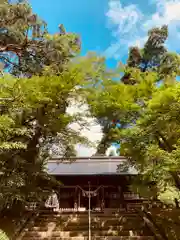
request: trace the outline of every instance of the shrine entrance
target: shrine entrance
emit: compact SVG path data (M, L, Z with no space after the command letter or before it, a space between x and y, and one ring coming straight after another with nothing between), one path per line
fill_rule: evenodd
M82 188L79 186L77 187L81 190L79 206L81 208L85 208L85 210L89 210L89 208L90 206L90 210L96 210L101 208L103 200L103 195L105 194L102 194L102 190L104 190L102 186L101 186L94 188L95 187L88 189L90 188ZM89 199L90 197L90 201L89 203Z
M123 203L123 192L121 189L121 187L109 186L100 185L99 187L96 185L89 185L91 186L85 185L83 186L77 185L73 186L66 187L68 186L66 186L62 187L59 193L60 208L65 209L70 211L70 209L73 211L86 211L90 209L91 210L98 211L102 211L106 208L119 208Z
M127 179L123 176L120 180L117 176L111 176L111 178L108 176L68 176L64 176L61 181L63 182L58 191L58 195L60 204L60 211L66 211L81 212L88 211L89 207L91 211L103 212L104 210L109 209L124 208L124 193L128 192L128 183L124 181ZM89 194L90 196L90 204L89 201ZM108 182L108 184L104 183Z
M81 207L83 207L87 210L89 210L89 199L86 195L85 198L83 195L81 203ZM93 196L95 197L91 197L91 202L90 209L92 210L96 210L94 209L98 208L98 204L97 197Z
M90 192L91 203L90 205L90 209L93 210L97 208L98 208L98 202L99 204L98 199L99 196L98 195L98 192L96 196L93 192ZM83 206L87 211L89 208L89 192L87 191L86 190L86 194L82 194L82 202L81 200L82 204L82 208Z

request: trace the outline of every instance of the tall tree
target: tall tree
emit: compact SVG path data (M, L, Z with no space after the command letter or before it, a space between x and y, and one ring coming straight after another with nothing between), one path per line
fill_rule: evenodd
M167 198L164 200L169 200L180 199L179 189L180 190L179 166L180 162L179 154L180 132L180 118L179 120L180 106L179 102L180 96L180 84L177 83L169 88L161 87L152 95L152 99L148 101L147 105L136 123L131 128L121 131L121 138L122 142L121 149L121 153L124 154L130 158L132 164L134 164L142 174L142 179L148 183L152 182L156 183L156 190L160 198Z
M162 79L168 83L168 80L173 81L179 72L179 57L177 54L169 52L165 46L165 43L168 37L168 26L165 25L160 28L155 28L151 29L148 33L148 38L143 48L141 49L137 47L131 47L129 50L129 54L126 65L127 69L132 68L137 68L141 70L143 72L148 72L153 71L158 72L159 76L158 80L162 80ZM131 79L131 75L129 71L125 72L125 73L121 79L121 81L125 83L126 84L134 84L138 82L138 79Z
M129 159L129 164L135 166L141 175L141 177L138 181L145 186L144 190L150 195L157 194L161 199L178 204L180 186L179 163L179 129L180 125L179 120L179 83L175 80L179 73L180 56L176 53L170 53L165 49L164 44L167 37L167 27L151 29L148 39L143 49L131 49L127 63L122 69L124 74L120 82L115 82L113 77L104 80L96 91L91 100L94 100L91 106L91 111L103 128L104 135L96 153L105 153L106 149L114 142L120 142L121 146L120 153ZM119 120L119 126L112 127L111 120ZM161 80L161 85L158 84Z
M69 115L66 110L66 106L68 102L83 96L87 95L86 86L91 83L87 81L87 77L93 78L94 70L90 76L91 69L84 69L84 65L92 65L84 59L83 64L71 63L66 70L60 76L52 75L36 76L29 78L14 78L6 75L0 79L1 84L0 93L1 104L0 129L0 158L1 182L0 191L2 195L1 201L11 202L15 199L19 198L24 201L32 197L36 198L39 192L39 197L42 197L42 193L47 189L50 189L55 184L54 180L50 181L50 176L44 171L46 163L50 156L49 153L54 139L61 149L61 153L68 157L74 154L73 146L78 142L88 144L87 138L79 136L79 132L71 129L68 125L82 119L79 114Z
M4 68L13 74L17 76L25 75L28 76L35 74L37 75L42 74L43 69L48 66L53 67L56 71L61 72L64 65L66 65L72 57L79 53L80 47L80 43L79 38L76 34L70 33L66 33L62 24L59 27L59 32L51 36L48 32L46 23L33 13L30 5L23 1L19 1L14 3L0 3L0 61L4 64Z
M59 26L59 33L52 35L48 34L45 22L39 19L37 15L33 13L31 7L23 1L19 1L15 3L1 3L0 8L0 59L3 64L0 88L0 164L0 199L2 208L6 203L11 204L16 199L26 201L32 197L36 199L45 193L45 188L49 189L58 183L45 172L46 162L49 156L49 151L54 144L60 146L61 153L68 157L72 155L76 154L73 147L75 143L79 142L89 144L85 138L79 136L79 132L74 131L69 127L71 123L76 122L81 120L81 116L74 114L73 116L67 113L67 108L70 103L75 100L83 101L82 99L88 95L88 89L96 85L99 79L99 68L101 60L95 56L81 57L77 58L80 48L80 44L79 37L75 34L67 33L62 25ZM8 74L4 73L8 70Z
M151 98L152 90L152 85L157 84L161 81L168 86L176 82L176 77L179 73L180 59L179 55L175 53L168 52L164 45L166 40L168 36L168 30L167 26L163 26L160 28L154 28L148 32L148 39L144 46L143 50L136 47L130 48L129 55L127 60L127 64L123 65L121 64L115 71L115 77L111 77L112 81L107 82L101 84L103 85L100 90L99 99L93 103L99 105L99 101L104 101L105 95L106 97L104 109L101 103L102 112L104 110L104 115L100 119L101 119L100 123L102 127L104 135L101 141L97 150L97 154L104 154L107 148L107 147L111 145L113 139L109 136L113 130L110 123L114 120L119 120L120 122L119 127L124 128L128 124L130 124L130 120L131 118L132 123L138 117L139 113L136 113L135 119L133 119L132 113L129 113L130 119L125 121L125 123L121 113L121 109L116 109L118 102L114 103L113 104L111 94L116 99L118 94L112 90L111 91L113 84L117 87L113 87L118 89L117 85L121 85L123 84L129 86L127 92L127 93L122 90L123 97L128 98L130 90L134 93L134 100L137 102L140 107L147 105L144 100ZM135 92L138 84L142 91L138 93L141 94L141 99ZM122 75L120 83L113 83L115 78L117 82L118 71L120 76ZM94 112L95 116L99 119L99 114L97 109L96 113ZM154 74L156 74L151 78L154 80L147 80ZM121 90L118 90L120 95ZM149 72L150 74L145 77ZM144 78L146 79L144 82ZM106 90L106 94L104 93Z

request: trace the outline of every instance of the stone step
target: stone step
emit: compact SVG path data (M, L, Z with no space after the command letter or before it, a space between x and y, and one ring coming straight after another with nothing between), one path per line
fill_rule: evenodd
M144 223L140 223L136 225L131 224L117 225L119 224L109 225L102 225L99 223L95 224L91 224L91 229L103 230L107 230L106 231L110 229L119 230L117 229L131 230L129 229L134 230L139 230L143 228L144 228ZM89 229L87 228L90 226L86 225L77 225L71 226L73 225L68 225L61 228L61 229L65 231L71 230L72 231L76 230L76 229L80 231L81 230ZM58 226L56 229L58 230Z
M130 210L126 211L124 207L124 209L115 209L105 208L104 211L101 211L91 210L92 214L100 214L98 215L106 213L111 214L116 214L118 212L128 212L128 213L132 211ZM83 211L79 210L81 211L74 210L76 209L72 209L68 208L70 209L64 209L64 211L59 210L60 213L64 215L72 214L77 213L81 215L87 214L88 212L88 210ZM41 209L43 210L39 210L39 212L44 213L55 213L51 210L47 209ZM132 212L134 212L133 210Z
M45 219L37 218L34 222L34 226L40 226L44 227L46 226L50 223L57 223L55 224L60 225L65 226L63 225L73 226L71 227L78 225L88 225L89 223L89 222L88 218L81 220L83 219L79 219L73 218L75 219L69 219L66 221L65 221L60 218L48 219L49 218ZM142 219L138 218L128 218L120 217L122 218L112 219L91 219L91 223L95 224L99 222L100 224L109 225L126 224L134 225L138 227L139 223L143 222L142 221Z
M38 219L41 220L45 221L48 220L52 220L57 219L66 221L70 219L80 219L78 220L84 221L88 219L88 215L83 216L75 215L70 215L65 217L60 215L39 215ZM122 215L110 216L112 215L106 216L92 216L91 214L91 219L108 220L113 220L113 219L115 220L123 218L128 219L142 219L136 214L132 215Z
M104 220L95 220L91 219L91 224L97 225L99 222L99 225L109 226L111 225L115 225L128 224L137 226L140 224L138 223L144 222L140 219L141 220L137 219L135 220L123 219L109 220L105 221L107 220L102 221ZM88 218L87 220L83 222L81 221L71 221L63 222L60 224L64 225L73 226L71 227L78 225L89 225ZM57 223L61 223L59 222L57 221Z
M88 215L83 216L75 215L70 215L65 217L60 215L55 216L47 215L39 215L39 218L44 219L53 219L57 218L65 220L72 218L72 219L74 218L83 219L81 220L86 219L87 219ZM91 215L91 218L94 219L98 218L99 219L115 219L123 217L126 218L138 218L136 217L141 218L136 214L132 215L118 215L114 216L116 215L112 216L114 215L105 216L101 215L103 216L95 216Z
M25 229L25 234L22 240L42 240L54 240L58 239L71 240L88 240L88 229L89 225L88 218L88 212L80 214L76 213L67 214L57 213L58 214L43 211L35 220L31 229ZM119 240L121 239L126 240L130 239L149 240L155 239L148 235L151 235L148 229L144 225L144 223L140 217L136 213L128 212L122 212L117 214L103 213L95 213L91 213L91 230L92 240ZM51 233L51 236L47 236L48 232Z
M36 227L46 227L50 224L54 224L60 226L68 226L73 228L75 226L80 225L84 226L88 226L89 224L88 218L82 221L78 219L73 219L66 221L61 220L63 219L48 219L44 220L40 219L36 219L34 222L30 222ZM143 221L141 219L135 218L133 219L121 218L119 219L109 219L107 220L91 219L91 224L96 225L99 223L99 225L110 226L119 225L136 226L138 229L140 225L143 225Z
M143 228L144 227L145 227L143 222L138 223L138 221L135 225L135 223L128 222L125 224L118 224L118 223L110 225L105 223L105 224L98 222L100 223L91 223L91 227L94 229L101 229L108 230L109 228L118 229L123 229L130 230L128 229L138 230ZM72 230L77 230L75 229L81 230L88 229L89 225L90 224L73 224L75 225L69 224L60 224L54 223L56 231L60 229L65 231ZM49 227L50 224L46 224L40 225L36 224L30 229L37 231L48 231Z
M98 215L109 215L109 214L111 215L119 213L122 214L129 214L133 213L132 214L136 212L132 211L128 210L129 211L123 210L118 210L118 209L114 211L112 211L108 209L106 210L105 210L102 212L96 211L92 211L91 209L91 214ZM66 215L73 214L77 214L83 216L83 215L87 215L89 211L77 211L65 212L59 211L58 213L65 216ZM55 214L57 213L52 211L46 210L40 210L38 211L42 214Z
M40 215L43 216L47 217L48 216L60 216L64 217L75 216L83 217L82 218L88 215L88 212L82 213L67 213L69 214L64 213L60 213L46 212L41 212ZM133 216L138 214L135 212L123 212L109 213L105 213L91 212L91 216L93 217L97 216L102 217L100 216L106 217L122 215L127 216L131 215Z
M73 217L69 216L71 217L65 219L60 217L46 217L48 218L41 217L37 217L35 220L40 222L45 221L45 222L50 221L67 222L67 221L70 222L70 221L73 222L80 222L85 223L89 219L87 215L85 218ZM120 221L124 220L124 221L128 220L135 221L143 219L138 216L134 217L119 216L117 217L100 218L98 217L91 217L92 221L96 222L97 221Z
M34 227L43 228L43 229L48 228L48 226L52 225L56 226L60 228L69 228L73 229L79 227L77 226L88 227L89 225L89 223L88 222L84 223L78 222L74 223L70 222L60 222L56 221L52 222L51 221L47 222L36 222L32 224ZM121 222L115 221L117 222L104 222L98 221L100 222L95 222L91 221L91 225L94 226L101 226L105 228L106 228L110 226L126 226L126 228L136 228L138 229L144 226L144 222L143 221L139 221L135 222L133 221Z
M154 240L154 237L152 236L138 236L134 237L120 236L114 236L116 237L110 236L112 237L106 236L96 236L94 239L93 237L90 239L95 240ZM65 238L55 237L47 238L31 237L23 237L22 240L50 240L50 239L53 240L88 240L88 237L69 237Z
M92 223L91 221L91 227L92 229L96 229L107 230L111 228L116 229L123 229L127 230L131 229L136 230L142 229L144 227L144 223L142 222L138 223L138 221L136 224L131 222L127 222L126 224L121 224L117 222L113 224L97 222L98 223ZM72 225L73 224L58 224L58 226L55 222L55 226L56 226L54 230L60 230L60 229L65 231L72 230L72 231L77 230L83 230L88 229L89 225L88 223L86 224L77 223ZM34 225L31 229L31 230L36 231L48 231L49 228L48 225Z
M125 230L119 231L112 230L106 231L99 231L91 229L91 235L94 236L149 236L149 232L144 231L140 230L138 231L128 230L130 231ZM73 231L54 231L51 233L51 237L67 237L65 238L72 237L77 237L88 236L88 229L85 231L77 231L79 230ZM27 231L29 232L25 233L24 237L29 237L33 238L34 237L44 237L48 234L46 233L48 232Z

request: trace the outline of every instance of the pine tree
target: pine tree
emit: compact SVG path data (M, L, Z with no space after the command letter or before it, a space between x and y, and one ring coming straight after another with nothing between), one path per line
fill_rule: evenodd
M158 79L158 80L162 80L163 79L168 81L169 79L167 76L170 76L170 81L175 80L175 77L178 75L179 71L179 66L180 62L179 57L177 54L169 52L165 47L165 43L168 37L168 26L165 25L160 28L155 28L151 29L148 33L148 38L144 46L144 48L140 49L137 47L131 47L129 50L129 54L126 67L129 68L135 68L139 69L143 72L147 72L154 71L158 73L159 74ZM132 79L129 71L127 71L123 76L121 79L122 82L126 84L136 84L138 80L139 79Z
M41 75L44 68L50 66L60 73L64 67L68 62L72 57L79 53L80 47L80 43L79 39L77 35L72 33L66 33L62 24L61 27L60 32L53 35L50 35L48 32L46 23L42 20L32 11L31 6L23 1L16 2L0 4L0 59L4 66L6 70L17 76L25 75L29 77L34 74Z

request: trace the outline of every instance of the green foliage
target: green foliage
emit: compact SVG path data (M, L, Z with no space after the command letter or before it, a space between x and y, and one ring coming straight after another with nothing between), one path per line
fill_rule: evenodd
M53 145L57 145L66 158L77 155L73 147L76 142L88 144L87 140L69 127L72 123L80 121L84 117L80 114L71 115L67 113L67 107L76 100L83 104L88 102L91 116L95 117L97 121L102 127L104 135L97 149L97 153L104 154L107 148L114 142L121 143L120 153L128 158L130 165L135 166L141 175L140 179L132 187L144 195L157 196L164 201L173 201L174 198L179 199L180 179L179 180L180 138L180 84L174 80L179 73L180 58L178 54L169 52L165 47L165 42L168 36L168 27L164 26L149 31L147 41L142 50L135 47L130 48L127 64L112 70L106 68L105 59L92 52L83 57L78 57L80 46L79 36L72 33L67 33L63 25L59 25L59 33L52 35L48 33L46 23L34 14L29 4L19 0L18 3L0 3L0 58L1 62L0 95L0 189L0 202L2 207L7 204L12 205L16 199L25 202L29 199L40 199L47 194L45 190L50 189L59 184L48 175L46 171L46 162L50 156L49 151L53 149ZM112 128L111 124L112 120L119 120L120 126ZM7 69L10 74L4 74L3 69ZM162 81L162 87L157 86L158 81ZM122 81L113 81L118 79Z
M157 190L161 199L165 199L166 196L168 200L175 198L179 199L177 195L180 188L179 181L179 152L180 126L179 116L180 110L180 84L177 83L167 88L161 87L152 95L152 99L149 100L142 114L131 128L125 129L120 131L120 136L122 141L121 148L121 153L130 157L135 165L148 181L156 182Z
M157 73L152 73L146 74L137 69L129 69L129 71L132 71L131 76L135 79L139 79L139 85L126 85L120 82L111 81L107 79L104 79L103 83L94 90L92 94L88 98L89 105L92 116L95 116L98 122L102 127L104 136L98 148L97 153L105 153L108 146L110 146L113 141L118 141L119 137L118 128L113 129L111 125L112 120L119 120L122 129L128 125L133 123L137 119L141 113L143 106L152 94L152 93L156 91L156 87L155 83L157 78ZM114 74L117 74L115 70Z
M96 153L105 153L106 149L114 142L120 142L120 154L126 156L129 161L129 165L133 165L139 172L141 176L139 182L134 183L133 189L139 192L143 195L154 197L158 196L161 200L169 202L179 199L180 181L179 174L180 150L180 83L175 80L179 73L179 54L168 52L164 45L168 35L168 30L165 25L161 28L155 28L149 31L148 38L143 49L131 48L129 53L129 57L126 65L115 69L111 76L101 79L103 80L94 92L89 101L91 113L95 116L102 127L104 135ZM118 72L121 76L123 71L123 76L120 82L114 81L114 77ZM111 123L112 120L119 120L120 126L112 128ZM160 80L162 81L162 86L157 86Z
M31 6L24 1L18 1L14 3L10 3L0 4L0 60L4 63L4 67L9 71L14 74L19 76L24 75L29 76L42 74L43 69L47 66L51 66L57 74L57 71L62 72L64 67L70 60L74 56L79 53L80 47L80 43L79 39L77 35L72 33L66 33L61 24L59 27L60 32L53 35L49 35L47 28L46 23L42 20L35 14L32 11Z
M166 203L167 204L175 205L175 203L174 199L177 198L175 199L180 200L180 192L177 190L178 189L172 186L168 186L165 191L160 192L159 197L159 198L161 201Z
M67 108L72 102L76 101L84 103L86 98L91 94L90 89L96 86L102 75L104 67L104 60L96 55L92 53L84 57L77 57L80 50L80 44L79 37L75 34L71 33L67 33L63 25L59 25L59 33L52 35L48 33L46 23L33 13L30 5L23 1L14 1L11 3L0 3L0 54L1 68L0 89L0 181L0 208L11 206L18 200L24 203L31 200L39 201L47 195L47 191L61 184L47 174L46 164L51 155L57 152L52 148L55 144L58 148L58 153L68 158L77 155L73 146L77 143L90 144L85 137L81 137L77 131L71 129L70 125L75 122L80 122L82 118L81 114L77 114L71 115L67 113ZM8 70L8 74L3 73L3 69Z
M3 240L9 240L9 237L5 234L7 233L3 232L0 228L0 239Z
M130 47L129 54L127 62L126 67L131 68L137 68L143 72L154 72L158 73L157 81L162 80L167 84L171 84L175 81L175 77L179 74L179 69L180 63L178 54L169 52L168 51L165 46L165 42L168 37L168 27L165 25L160 28L155 28L151 29L148 33L148 38L142 50L137 47ZM125 72L121 80L125 84L136 84L139 80L138 78L132 79L132 70L129 72Z
M2 100L2 113L0 117L0 130L1 142L0 147L1 163L1 181L0 192L4 192L2 202L5 198L9 202L13 202L14 199L24 200L28 197L36 197L45 187L50 188L55 184L48 180L50 178L44 171L48 153L51 148L53 143L60 144L61 153L68 157L75 154L73 147L76 142L85 143L89 143L84 137L80 137L78 132L70 129L68 126L82 116L78 116L69 115L66 111L70 99L72 101L84 95L86 91L82 86L87 84L86 79L87 73L90 78L90 69L84 70L83 65L78 65L74 63L69 65L65 72L58 76L56 75L34 76L30 78L21 78L21 79L6 77L0 79L0 83L1 87L0 96ZM91 60L87 59L87 64ZM86 64L85 59L83 64ZM76 87L81 86L81 88ZM50 185L47 184L48 181Z

